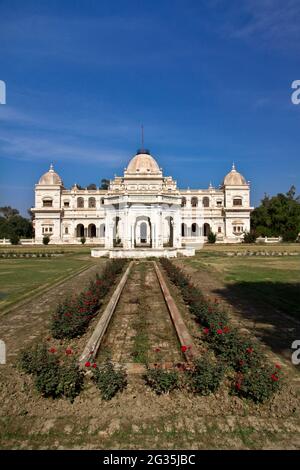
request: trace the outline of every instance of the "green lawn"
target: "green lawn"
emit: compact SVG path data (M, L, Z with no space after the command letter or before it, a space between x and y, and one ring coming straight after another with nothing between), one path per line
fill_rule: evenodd
M72 253L53 258L5 259L0 259L0 311L3 311L15 303L25 298L36 294L55 283L74 274L94 262L89 255L81 253Z
M222 256L220 249L214 252L210 247L210 250L204 250L197 253L196 257L188 261L189 264L197 269L202 269L207 270L214 276L221 280L227 287L231 294L247 299L255 304L257 302L262 302L285 313L300 319L300 256L270 257L254 256L256 257L232 257Z

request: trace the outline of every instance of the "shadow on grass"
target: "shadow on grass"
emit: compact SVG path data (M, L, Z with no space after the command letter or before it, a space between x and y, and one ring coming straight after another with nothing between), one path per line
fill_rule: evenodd
M220 295L235 307L243 318L253 323L253 326L259 339L275 352L283 355L287 358L290 358L293 351L290 347L294 340L300 339L300 283L270 282L236 282L238 283L227 284L224 289L215 290L215 293Z

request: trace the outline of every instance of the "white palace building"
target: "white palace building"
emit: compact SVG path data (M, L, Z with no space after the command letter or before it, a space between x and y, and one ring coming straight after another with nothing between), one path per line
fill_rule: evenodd
M84 236L87 242L96 245L91 254L98 256L110 254L110 256L149 256L169 255L176 256L178 252L192 255L194 250L205 243L210 232L216 233L217 242L230 243L242 241L244 232L250 230L250 214L253 209L250 205L250 185L234 167L225 177L219 188L215 188L211 185L206 189L179 189L171 176L165 176L154 157L147 150L141 149L130 161L122 176L117 176L111 181L107 190L99 189L94 190L80 189L75 185L70 189L65 189L61 178L54 170L52 165L35 186L35 207L31 209L34 214L35 234L35 243L42 243L44 236L49 235L51 244L69 244L80 243Z

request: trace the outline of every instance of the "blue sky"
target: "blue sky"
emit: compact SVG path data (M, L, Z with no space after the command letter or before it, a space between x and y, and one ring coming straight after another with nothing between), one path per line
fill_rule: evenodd
M281 0L133 1L100 1L76 0L29 1L0 0L0 79L7 83L7 105L0 105L0 205L13 205L24 213L32 205L34 185L52 162L68 188L75 182L85 185L121 174L128 161L140 145L140 125L145 124L145 145L157 159L165 175L173 175L180 187L207 188L210 181L217 187L234 162L238 170L252 183L252 202L255 206L265 193L286 192L293 183L300 193L300 107L291 103L291 83L300 78L300 0Z

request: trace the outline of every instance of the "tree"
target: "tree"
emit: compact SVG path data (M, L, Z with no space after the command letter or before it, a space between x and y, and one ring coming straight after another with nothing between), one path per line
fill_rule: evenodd
M293 185L286 194L280 193L272 197L265 195L259 207L255 208L251 216L251 228L255 231L257 236L282 236L284 241L295 241L300 231L300 198L296 196L296 189Z
M43 238L43 243L44 245L48 245L50 241L50 237L47 235L46 234Z
M101 180L101 184L100 189L105 190L107 190L109 188L110 180L104 178Z
M10 206L2 206L4 207L0 207L0 213L7 219L12 216L20 214L18 210L13 208Z
M12 237L25 238L31 238L33 235L33 226L31 221L19 215L19 211L10 207L9 205L5 207L1 207L0 211L4 216L0 217L0 238L7 238L11 239Z
M92 183L88 185L87 188L89 190L97 190L97 188L96 184Z
M216 234L211 231L210 231L207 238L208 239L208 243L212 244L216 242L216 238L217 238Z

